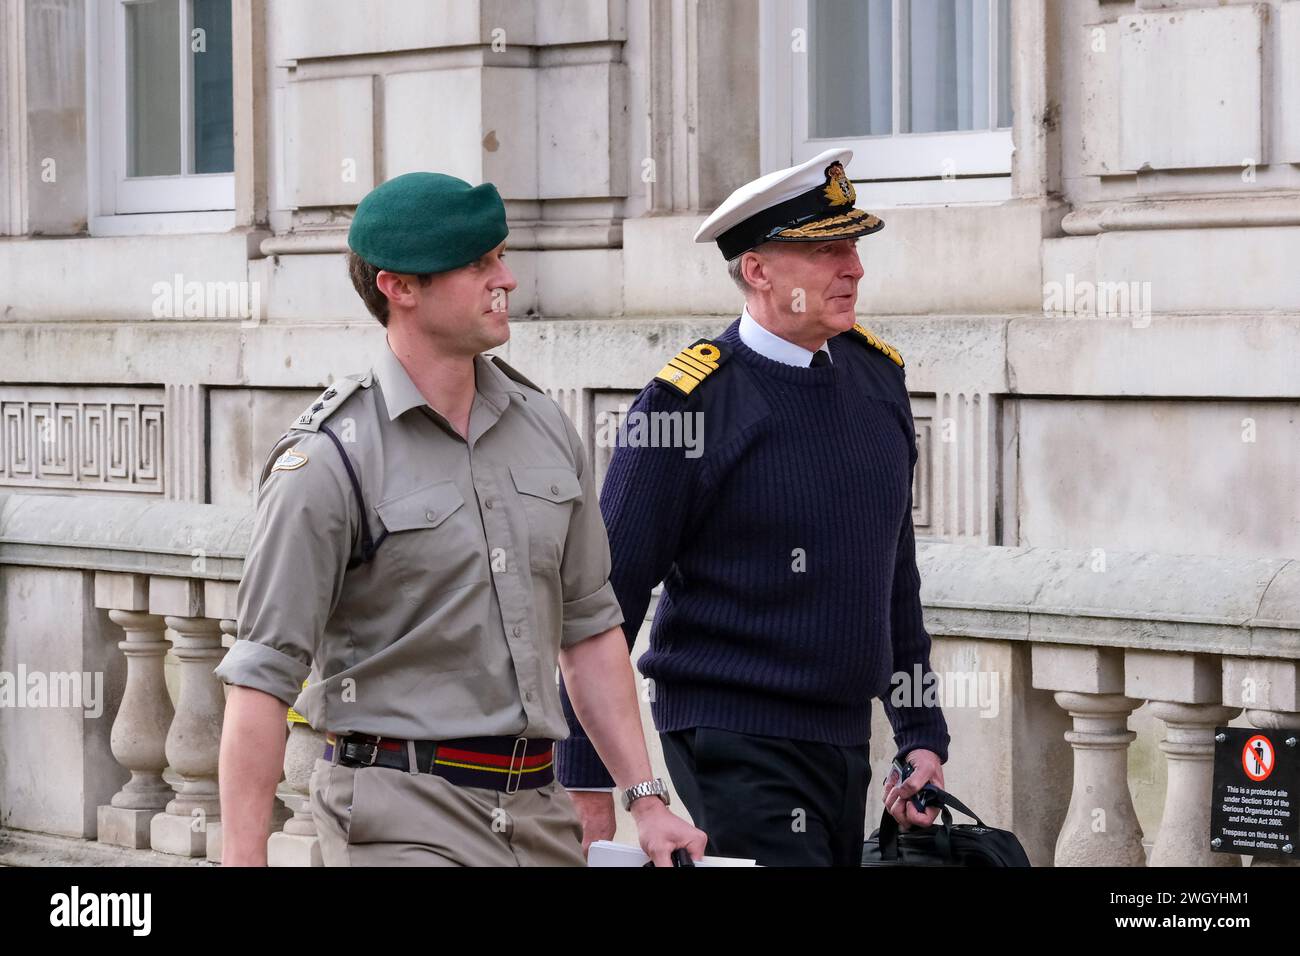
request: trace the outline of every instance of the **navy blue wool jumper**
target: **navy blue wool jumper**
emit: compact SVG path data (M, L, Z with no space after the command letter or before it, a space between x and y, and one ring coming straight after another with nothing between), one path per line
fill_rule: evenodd
M941 708L921 704L923 686L910 691L903 707L890 704L891 674L929 673L930 638L923 625L912 518L911 482L918 451L902 367L851 331L829 340L833 365L799 368L767 359L740 341L737 320L718 339L728 357L687 396L657 379L642 391L629 411L630 426L613 454L600 502L614 560L611 580L623 612L625 635L632 644L657 583L665 584L639 671L650 680L653 719L660 733L704 725L736 732L846 745L869 742L872 698L881 696L900 757L915 748L930 749L946 762L949 736ZM598 787L614 785L562 694L572 736L557 746L557 776L566 787ZM690 458L682 447L654 447L635 427L635 413L702 413L702 455Z

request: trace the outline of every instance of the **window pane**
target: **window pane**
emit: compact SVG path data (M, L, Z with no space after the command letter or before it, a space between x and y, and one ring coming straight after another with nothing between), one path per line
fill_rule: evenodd
M907 67L904 79L906 107L903 111L903 132L927 132L989 129L989 0L911 0L907 5Z
M810 138L828 138L888 134L892 132L892 81L891 0L809 0L810 22L810 49L809 92Z
M1011 17L1010 0L998 0L998 116L997 127L1002 128L1011 127L1013 112L1011 100Z
M231 0L193 0L193 26L190 43L193 72L193 114L194 173L233 172L233 107L231 33L232 25Z
M128 176L176 175L181 172L180 72L180 0L146 0L126 5Z

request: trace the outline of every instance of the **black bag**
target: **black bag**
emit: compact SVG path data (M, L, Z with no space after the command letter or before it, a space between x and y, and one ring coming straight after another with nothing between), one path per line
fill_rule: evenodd
M864 843L861 866L1030 867L1030 862L1019 840L1009 831L988 827L960 801L931 783L926 804L941 806L942 826L914 827L904 833L888 810L883 813L880 826ZM974 819L976 824L953 824L950 807Z

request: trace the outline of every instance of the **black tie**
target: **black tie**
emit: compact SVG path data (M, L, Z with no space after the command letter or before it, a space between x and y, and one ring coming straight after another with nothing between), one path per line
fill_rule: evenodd
M810 366L814 368L823 367L831 364L829 354L823 350L819 350L814 353L811 361Z

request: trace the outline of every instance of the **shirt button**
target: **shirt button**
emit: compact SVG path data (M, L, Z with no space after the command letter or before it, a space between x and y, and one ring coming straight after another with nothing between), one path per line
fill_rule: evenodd
M534 699L533 692L529 691L525 693L525 699L530 702Z
M520 625L515 625L513 629L513 635L517 638L521 636L522 629Z
M433 511L426 511L425 516L426 520L431 522L435 520L437 514Z
M484 501L484 505L487 509L491 510L493 507L493 501L490 497Z
M553 484L550 488L551 493L555 495L559 495L559 489L557 485Z

